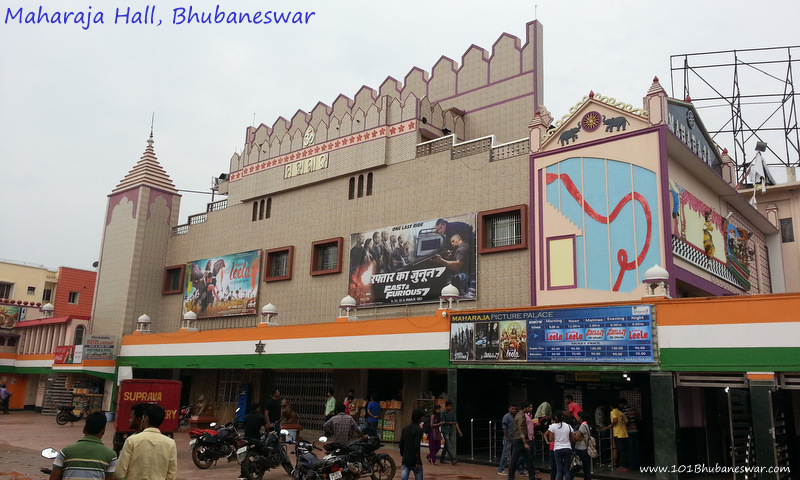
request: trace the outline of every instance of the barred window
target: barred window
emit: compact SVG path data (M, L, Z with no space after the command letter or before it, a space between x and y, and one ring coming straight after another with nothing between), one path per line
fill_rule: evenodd
M315 242L312 245L312 252L311 275L320 275L324 274L337 273L341 272L341 261L343 237L329 239Z
M482 232L479 238L478 247L478 253L489 253L506 250L527 248L527 205L520 205L512 207L479 213L478 225Z
M266 251L266 261L264 281L269 282L269 281L286 280L291 279L292 273L293 255L294 247L290 246Z
M228 369L223 369L218 371L218 379L219 381L217 402L236 402L238 399L238 386L240 382L238 378L238 373L236 370Z

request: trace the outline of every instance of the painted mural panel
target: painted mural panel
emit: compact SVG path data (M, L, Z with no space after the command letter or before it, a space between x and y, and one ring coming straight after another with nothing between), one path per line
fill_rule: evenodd
M0 328L12 329L19 321L24 321L25 319L26 308L18 306L0 305Z
M646 269L662 262L658 243L660 227L657 221L657 210L658 201L656 175L653 171L624 162L598 158L570 158L546 167L542 188L545 193L544 200L575 226L576 247L571 259L566 251L562 260L564 265L576 264L577 287L597 290L630 292L639 285ZM542 234L549 239L555 235L550 233L545 219ZM560 268L552 257L548 269Z
M355 299L359 306L437 301L443 288L449 283L458 288L460 298L476 298L476 256L475 213L373 229L369 231L351 234L348 293Z
M245 252L203 259L190 262L186 267L187 276L184 297L184 312L194 311L199 319L206 318L241 315L252 315L257 313L257 304L259 281L259 273L262 254L261 249Z

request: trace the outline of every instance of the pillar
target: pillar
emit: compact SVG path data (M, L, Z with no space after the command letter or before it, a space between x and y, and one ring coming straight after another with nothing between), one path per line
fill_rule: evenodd
M676 393L674 385L672 372L656 372L651 374L650 382L652 401L652 414L654 443L655 447L654 451L655 467L670 467L678 465L677 439L678 433L678 424L676 410ZM664 479L677 480L679 474L666 472L658 474Z
M754 445L755 449L756 463L759 467L777 467L777 456L774 433L772 394L775 388L774 376L770 379L749 379L749 384ZM758 479L779 479L778 473L770 473L762 472L758 474Z

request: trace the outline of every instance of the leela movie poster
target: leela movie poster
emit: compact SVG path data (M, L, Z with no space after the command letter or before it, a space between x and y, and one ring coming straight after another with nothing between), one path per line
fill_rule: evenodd
M193 261L187 264L187 276L184 297L184 312L194 311L199 319L217 317L256 314L261 258L261 250L250 251Z
M476 299L476 252L475 213L378 228L373 230L351 234L350 241L349 283L348 292L360 306L437 301L443 288L449 283L458 288L460 299Z

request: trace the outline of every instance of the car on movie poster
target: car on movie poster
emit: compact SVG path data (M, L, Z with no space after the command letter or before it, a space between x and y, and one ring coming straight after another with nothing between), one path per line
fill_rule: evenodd
M208 258L191 262L187 266L187 276L184 297L184 312L193 311L199 318L207 318L240 315L252 315L257 313L257 304L261 255L261 250L251 251Z
M378 228L351 234L348 285L348 292L356 301L359 306L366 306L437 301L443 288L449 284L457 288L461 299L476 299L476 256L475 213Z

